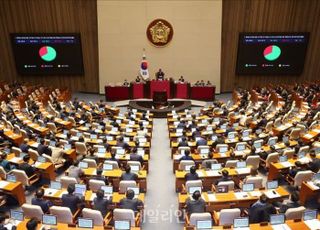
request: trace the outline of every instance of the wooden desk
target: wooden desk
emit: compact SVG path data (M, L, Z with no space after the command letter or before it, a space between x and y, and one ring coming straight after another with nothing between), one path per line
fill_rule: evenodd
M13 196L18 202L20 206L26 202L25 192L21 182L14 182L16 183L11 182L7 182L8 184L4 187L0 189L3 191L3 192Z
M315 196L320 193L320 189L318 189L310 185L306 182L302 182L301 186L300 195L300 202L303 206L307 200L314 197Z
M228 193L213 193L215 196L215 200L210 200L210 194L209 194L205 192L202 193L202 197L205 201L209 207L210 210L220 211L223 207L225 205L232 204L233 207L238 207L247 208L251 206L252 204L258 200L261 194L268 190L255 190L255 192L260 192L260 194L256 194L252 193L251 192L247 193L246 197L238 198L236 196L237 193L233 191L229 191ZM279 197L270 199L272 203L273 202L277 200L282 200L286 198L290 195L283 187L277 187L276 192L281 196ZM179 210L183 209L186 203L186 201L189 197L191 195L187 194L184 194L178 193Z

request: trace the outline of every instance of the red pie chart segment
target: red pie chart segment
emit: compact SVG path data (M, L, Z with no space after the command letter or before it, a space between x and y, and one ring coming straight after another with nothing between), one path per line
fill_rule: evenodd
M273 61L277 59L278 59L281 54L281 50L280 47L279 47L275 45L272 45L268 46L264 49L263 54L265 59L269 61Z
M39 56L45 61L53 61L56 57L56 51L53 47L49 46L44 46L39 49Z

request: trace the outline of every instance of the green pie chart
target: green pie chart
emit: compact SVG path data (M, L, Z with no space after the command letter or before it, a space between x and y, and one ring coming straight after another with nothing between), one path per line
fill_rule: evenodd
M279 47L275 45L271 45L267 47L264 50L263 54L265 59L269 61L273 61L277 59L278 59L281 54L281 50L280 47Z
M41 58L45 61L49 62L54 60L56 58L56 54L57 54L55 49L53 47L49 46L44 46L39 49L39 54Z

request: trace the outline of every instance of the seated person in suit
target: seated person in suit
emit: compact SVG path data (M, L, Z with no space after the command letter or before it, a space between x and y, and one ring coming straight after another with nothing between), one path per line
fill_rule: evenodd
M295 177L298 172L304 170L304 169L303 165L304 166L300 161L296 161L295 163L295 167L291 167L289 170L289 175L293 178Z
M200 136L197 138L199 138L196 142L196 146L200 146L207 145L207 141L204 137Z
M284 202L280 204L280 208L279 211L280 213L284 213L288 210L286 209L292 208L296 208L301 206L299 202L299 194L298 196L297 192L293 192L290 197L290 200L284 201Z
M254 203L249 209L249 217L250 223L268 222L271 214L276 214L276 210L274 206L272 204L268 203L268 199L266 195L264 194L262 194L257 202Z
M126 150L128 150L130 146L129 147L128 143L125 142L123 136L120 136L117 141L117 142L116 146L119 147L121 147L125 149Z
M28 153L29 148L28 143L28 139L24 139L23 143L18 147L20 148L22 152L27 153Z
M100 211L100 212L104 218L108 212L109 211L111 210L112 200L113 199L109 199L111 200L104 198L104 191L101 189L100 189L96 192L96 196L93 201L93 209L96 210Z
M120 163L118 159L116 157L116 151L115 150L111 150L111 154L110 152L111 156L112 157L105 159L109 161L114 161L118 163L119 167L120 167Z
M165 75L161 68L160 68L158 72L156 72L155 77L156 75L156 80L164 80L164 77Z
M207 86L211 86L213 84L208 80L206 84Z
M312 161L308 164L308 168L312 171L316 173L320 170L320 159L318 159L316 154L315 151L316 150L311 150L311 153L309 154L311 158Z
M246 176L243 181L242 184L245 184L248 179L251 178L260 178L259 174L258 176L258 171L255 169L251 168L250 173L250 175Z
M208 154L208 159L207 159L203 161L202 162L202 166L206 169L211 169L211 167L213 156L213 152L210 151Z
M185 129L186 127L186 122L183 120L181 120L177 126L177 129Z
M223 170L222 171L222 177L217 180L215 184L216 185L220 184L219 183L219 182L226 181L232 181L234 180L230 177L229 176L229 172L225 169Z
M9 230L6 226L5 221L6 223L6 216L4 214L0 214L0 230ZM11 229L10 227L10 230L16 230L16 226L13 225Z
M6 172L12 171L10 170L14 168L6 158L7 158L7 154L3 153L0 155L0 166L2 166Z
M320 193L319 193L315 196L313 196L308 199L306 200L308 201L306 201L304 206L308 209L314 209L318 210L319 213L320 209Z
M197 127L195 131L192 133L192 137L195 138L201 136L201 133L199 128Z
M196 167L194 166L193 165L190 169L190 172L185 175L185 179L186 181L195 180L199 180L199 176L196 171Z
M78 166L79 162L77 159L76 161L74 161L73 165L70 166L68 170L68 175L69 177L73 177L76 178L77 182L80 182L81 178L84 174L83 170Z
M125 172L121 175L120 180L132 180L137 181L138 177L138 175L134 173L131 173L131 167L128 165L126 165L125 168Z
M179 161L186 160L195 160L191 157L193 156L190 156L190 151L189 150L185 150L184 154L186 154L180 158Z
M37 218L34 217L30 219L26 224L26 229L29 230L34 230L38 229L38 224L39 220L38 222Z
M70 208L71 212L74 214L79 208L83 207L84 203L84 198L80 199L77 195L73 194L75 190L75 185L70 183L67 189L68 194L63 194L61 199L62 201L62 206Z
M36 205L40 206L43 212L44 213L48 213L50 207L53 205L52 202L49 201L44 199L43 197L44 195L44 190L45 189L41 188L37 190L35 194L35 195L34 199L33 197L31 203L32 205Z
M194 213L204 213L206 210L206 202L202 199L200 191L196 190L192 195L192 199L188 198L187 197L186 204L186 210L188 215L190 215Z
M141 167L143 164L143 157L140 155L138 155L137 150L137 149L135 146L132 150L132 153L130 155L130 161L137 161L141 163Z
M180 76L179 81L180 83L184 83L185 81L183 76Z
M40 156L43 154L45 154L51 156L52 152L52 151L49 147L49 146L45 144L45 140L43 138L42 140L41 138L40 143L38 146L37 150Z
M186 137L182 137L180 142L178 143L178 147L188 147L188 142Z
M96 148L90 148L88 151L88 155L85 156L86 159L92 159L96 161L97 163L98 158L99 157L95 155L96 150L94 149Z
M141 82L141 79L139 75L138 75L135 80L136 84L137 83Z
M110 147L108 143L107 144L107 140L105 137L103 140L102 146L103 145L106 150L109 151L110 149Z
M33 167L28 163L30 159L30 156L29 155L25 155L23 158L23 163L19 165L19 169L25 171L26 175L30 178L31 177L35 174L35 170L36 171L34 167Z
M135 195L133 190L129 189L126 193L126 197L120 200L120 208L125 209L130 209L136 212L142 209L143 209L144 204L143 203L140 199L136 198L134 198Z
M97 175L93 177L92 178L92 179L104 181L107 186L109 183L107 177L106 177L102 175L103 171L101 168L98 168L96 171L96 173Z

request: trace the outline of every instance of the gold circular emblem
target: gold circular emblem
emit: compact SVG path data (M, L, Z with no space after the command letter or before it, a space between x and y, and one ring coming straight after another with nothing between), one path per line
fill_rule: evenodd
M167 45L172 39L173 35L173 28L171 24L167 21L163 19L157 19L153 21L152 21L147 28L147 30L146 32L148 40L154 45L158 47L162 47Z

